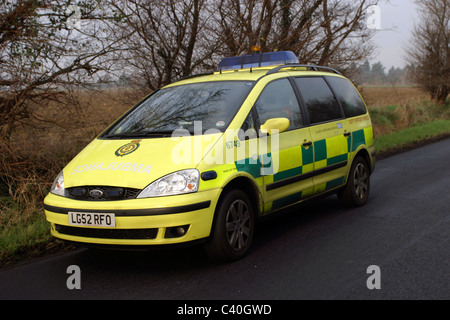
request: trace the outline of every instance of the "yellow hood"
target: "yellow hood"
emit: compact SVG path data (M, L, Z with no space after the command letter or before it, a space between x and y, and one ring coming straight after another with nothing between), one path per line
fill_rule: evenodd
M203 158L220 138L223 134L215 134L213 135L172 138L122 140L105 140L97 139L92 142L64 168L64 182L66 188L81 186L110 186L142 189L152 182L166 175L180 170L196 168Z

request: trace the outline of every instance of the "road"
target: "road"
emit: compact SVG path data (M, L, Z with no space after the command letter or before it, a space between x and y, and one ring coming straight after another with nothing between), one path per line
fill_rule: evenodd
M364 208L350 209L342 207L334 195L290 210L284 214L258 225L255 241L248 257L232 264L215 264L208 260L199 248L150 252L101 252L89 249L82 249L0 271L0 299L107 299L248 300L352 299L450 299L450 167L450 140L446 140L404 153L378 162L372 181L371 198ZM79 265L81 290L69 290L65 284L69 276L66 272L70 265ZM371 265L379 266L380 289L368 290L367 279L378 274L366 273Z

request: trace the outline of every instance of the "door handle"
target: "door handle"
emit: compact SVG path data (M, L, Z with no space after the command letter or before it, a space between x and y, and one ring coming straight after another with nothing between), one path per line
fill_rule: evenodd
M312 146L313 143L310 141L309 142L305 142L303 143L303 147L308 147Z
M345 137L349 137L353 134L351 132L347 132L345 133L344 134Z

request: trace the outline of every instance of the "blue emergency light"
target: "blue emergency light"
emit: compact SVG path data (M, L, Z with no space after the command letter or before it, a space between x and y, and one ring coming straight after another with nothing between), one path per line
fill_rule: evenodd
M261 67L281 65L290 64L298 64L299 60L293 52L289 51L279 51L281 52L263 53L255 53L251 55L224 58L219 65L219 71L235 70Z

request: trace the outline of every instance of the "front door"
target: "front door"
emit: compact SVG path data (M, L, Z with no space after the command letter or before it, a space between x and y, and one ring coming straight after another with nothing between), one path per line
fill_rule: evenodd
M268 213L281 207L298 202L313 193L314 187L311 173L314 169L313 157L314 157L312 141L309 128L304 127L303 118L298 101L290 81L286 77L268 83L255 104L258 119L260 124L264 124L267 120L275 118L287 118L291 122L288 130L279 134L259 137L259 149L264 179L264 212Z

